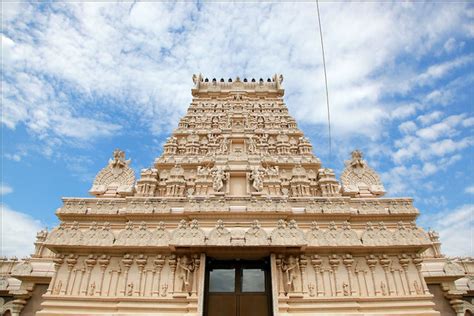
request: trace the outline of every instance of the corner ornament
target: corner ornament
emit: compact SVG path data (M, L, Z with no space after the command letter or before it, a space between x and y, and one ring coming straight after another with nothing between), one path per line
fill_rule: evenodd
M378 197L383 196L386 192L378 174L371 168L367 164L362 158L362 151L356 150L351 153L352 159L346 162L346 167L341 175L342 191L343 195L355 197Z
M129 166L131 160L125 160L125 153L117 148L113 153L113 159L109 159L108 165L97 174L92 187L89 191L90 194L99 197L120 197L129 196L134 194L135 178L134 171Z

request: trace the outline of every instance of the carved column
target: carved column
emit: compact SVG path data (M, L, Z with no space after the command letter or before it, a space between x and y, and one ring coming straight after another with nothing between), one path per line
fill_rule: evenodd
M423 260L419 254L415 254L417 255L414 255L412 260L416 267L419 279L420 282L423 289L424 294L425 294L429 295L430 293L422 274L421 270L422 268L422 264Z
M367 258L367 264L371 273L371 277L373 286L374 296L378 296L380 295L380 291L378 289L376 285L375 278L375 269L377 262L377 260L374 255L369 255Z
M277 276L278 282L278 292L279 296L284 296L284 291L283 280L282 269L283 257L282 255L278 255L276 262L278 277Z
M172 294L174 293L175 283L175 275L177 264L176 256L175 255L171 255L169 260L168 263L170 267L170 278L171 286L170 293Z
M341 294L341 292L337 284L337 270L340 263L340 260L338 256L334 254L329 257L329 262L333 276L334 280L334 286L335 296L340 296Z
M321 267L322 261L318 255L313 255L311 261L311 263L314 269L315 274L316 290L317 296L324 296L325 294L324 281L324 276L322 275L321 278L321 282L319 281L319 277L317 276L321 273L322 274L321 270Z
M84 289L82 291L83 294L86 295L88 294L90 279L91 279L91 274L92 270L97 262L96 256L91 254L90 254L86 260L85 259L86 269L86 285Z
M394 290L390 283L389 277L390 271L390 265L391 261L389 257L385 254L384 254L379 257L379 261L384 271L386 283L387 283L388 293L390 296L394 295Z
M135 291L136 294L138 294L138 296L142 296L142 284L143 274L144 268L147 262L147 256L141 254L136 258L136 262L139 270L139 281L137 289Z
M47 290L46 294L52 294L55 286L56 285L57 277L59 269L63 263L64 261L64 255L60 254L56 254L56 255L53 260L54 264L54 268L55 272Z
M77 255L71 254L66 258L66 261L68 269L68 274L66 283L63 289L61 289L61 293L62 295L71 294L72 292L72 287L70 291L68 291L70 280L71 274L73 269L77 262Z
M300 264L301 282L301 291L303 294L303 296L306 292L307 294L305 281L306 279L306 268L308 260L307 259L305 255L301 255L300 258Z
M200 262L200 257L198 254L194 254L196 255L193 255L194 269L192 284L192 289L191 296L195 297L196 295L197 297L198 287L199 273L199 269L201 261Z
M102 294L104 280L105 274L106 269L110 262L110 256L108 256L104 254L98 259L99 267L100 265L101 274L100 283L98 293L100 297Z
M403 270L403 272L405 276L407 287L409 294L412 295L415 293L413 289L410 285L408 273L408 268L410 261L409 257L405 254L403 254L399 256L399 262Z
M163 266L164 266L165 260L163 255L159 254L159 256L158 254L153 262L155 267L153 271L151 294L153 296L158 296L160 292L160 288L161 274ZM155 285L155 274L157 278L156 284L156 288Z
M345 266L347 271L348 281L349 291L349 295L351 296L356 292L353 290L352 279L353 279L352 275L352 271L351 271L354 260L351 254L346 254L343 259L343 263Z
M129 254L125 254L122 260L122 263L124 267L124 278L123 295L126 296L127 296L128 278L128 276L129 270L133 262L133 256Z

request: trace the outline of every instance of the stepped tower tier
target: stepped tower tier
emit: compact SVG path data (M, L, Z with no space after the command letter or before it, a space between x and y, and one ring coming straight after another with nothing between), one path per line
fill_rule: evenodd
M44 297L42 315L72 314L79 315L103 314L206 315L326 315L334 313L357 315L385 314L398 315L438 315L423 275L421 254L428 248L439 255L439 244L414 223L418 213L410 198L384 198L385 191L378 175L362 158L362 152L353 151L339 182L333 170L323 167L313 152L311 144L289 114L283 100L282 75L275 75L270 79L207 79L194 74L191 105L164 146L163 152L149 168L141 170L137 182L122 151L116 150L108 165L98 174L90 191L92 198L65 198L57 213L61 223L47 235L44 246L55 253L54 276Z

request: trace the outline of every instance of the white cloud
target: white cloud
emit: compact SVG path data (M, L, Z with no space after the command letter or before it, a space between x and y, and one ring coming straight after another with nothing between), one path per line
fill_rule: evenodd
M406 121L399 125L399 129L402 133L407 134L416 130L417 128L416 124L412 121Z
M474 194L474 185L468 187L466 187L465 192L470 194Z
M5 114L1 121L11 129L21 122L43 139L52 135L80 140L106 136L118 131L121 125L107 118L108 111L119 111L155 133L168 132L185 110L190 100L191 73L201 72L208 76L231 77L244 76L266 77L280 71L285 75L286 101L299 122L325 124L326 117L320 48L314 3L215 3L138 3L55 3L39 12L35 5L6 5L6 11L3 53L5 57ZM335 135L363 135L376 140L384 133L385 121L414 114L417 108L412 105L403 108L396 104L385 104L385 93L398 93L399 82L403 82L407 91L421 82L426 84L471 61L473 56L463 56L431 66L414 80L400 80L396 60L407 55L419 58L461 36L465 36L457 26L466 20L465 5L422 4L396 5L381 3L333 3L321 3L321 10L327 58L333 130ZM113 99L107 106L90 109L99 117L91 117L83 109L88 107L70 96L71 92L92 103L99 99ZM420 70L412 69L411 74Z
M463 121L464 115L453 115L448 117L442 121L425 128L423 128L417 131L416 134L423 139L434 140L441 136L445 137L450 136L456 131L453 129Z
M457 68L462 67L473 62L474 60L474 55L467 55L465 56L459 57L455 59L430 66L425 72L421 74L416 78L415 77L415 82L419 85L424 85L431 84L435 80L445 76L448 72L452 71Z
M418 120L424 125L426 125L432 123L432 122L437 120L443 116L443 113L440 111L435 111L422 115L418 116L417 119Z
M9 194L13 192L13 188L11 188L8 184L4 183L1 183L0 186L0 195L5 195Z
M465 204L453 210L447 210L433 214L427 215L429 214L422 215L420 222L424 227L429 226L439 232L442 245L442 252L447 255L452 256L474 256L474 232L472 228L474 225L474 204Z
M1 256L15 256L21 258L29 255L34 252L34 242L36 237L36 233L43 228L40 221L37 220L28 215L11 209L5 204L0 205L1 211Z

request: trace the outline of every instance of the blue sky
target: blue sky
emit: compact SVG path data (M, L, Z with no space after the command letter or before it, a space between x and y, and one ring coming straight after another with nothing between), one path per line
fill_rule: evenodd
M200 72L209 77L271 77L275 72L284 74L285 101L300 127L312 141L316 155L339 176L351 150L359 147L365 154L365 158L381 175L389 196L411 196L422 213L417 222L425 228L432 227L440 232L445 254L458 256L473 255L474 198L473 127L474 5L467 3L320 3L327 62L333 137L333 155L328 158L324 81L315 3L232 3L228 2L172 3L10 3L2 2L2 180L2 255L24 256L31 252L35 232L45 226L50 228L58 224L54 212L61 204L61 197L86 196L95 175L105 165L115 147L125 150L135 170L150 166L161 153L162 145L186 110L191 100L192 74Z

